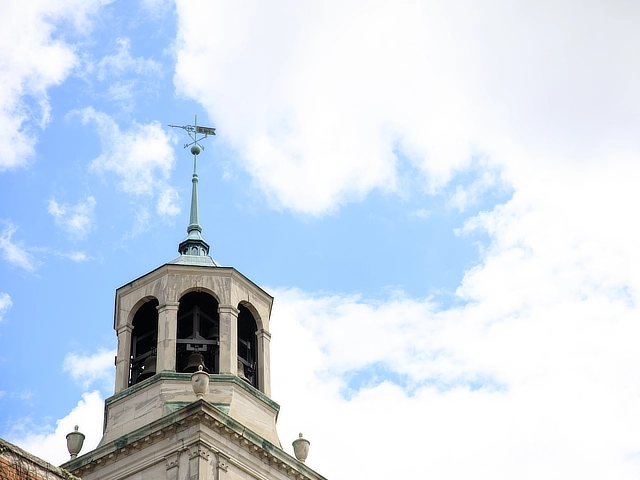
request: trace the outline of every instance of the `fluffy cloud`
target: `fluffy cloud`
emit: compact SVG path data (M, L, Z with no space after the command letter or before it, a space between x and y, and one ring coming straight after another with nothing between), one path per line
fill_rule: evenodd
M332 478L415 476L415 469L437 478L562 478L566 476L636 478L640 471L637 455L639 444L640 357L635 340L640 336L640 251L640 231L634 223L640 166L629 157L585 164L579 170L563 162L537 169L534 159L523 152L521 168L508 171L517 187L511 200L468 220L458 234L488 233L492 241L482 252L481 262L465 273L452 308L442 308L428 299L405 298L400 294L383 300L341 295L314 295L296 290L277 291L272 321L274 398L283 403L279 426L283 443L288 444L300 430L313 442L308 464ZM404 461L378 462L370 461L383 438L386 458Z
M80 201L76 205L64 204L60 204L53 198L48 201L48 211L54 218L55 224L64 231L71 237L80 240L85 239L93 227L93 213L96 202L93 196L88 196L84 201Z
M35 425L29 418L22 419L20 423L15 425L8 436L8 440L29 452L47 460L52 463L58 465L69 460L69 455L66 445L66 435L74 430L74 426L78 425L80 432L84 433L86 437L81 454L85 453L96 447L102 436L102 424L104 400L98 391L83 393L82 398L69 414L56 422L56 427L50 426Z
M254 1L241 10L230 4L202 3L195 14L190 2L177 1L179 20L175 82L180 93L200 101L220 128L221 138L237 150L256 183L281 206L313 214L323 213L347 201L360 198L373 189L396 190L403 187L396 176L399 162L409 163L425 174L425 184L432 192L480 158L487 164L520 176L530 157L539 168L551 167L561 161L576 166L639 153L636 131L640 94L633 81L640 62L634 51L640 36L634 24L638 6L574 2L536 4L535 10L526 2L452 3L441 2L392 4L386 1L324 2L301 5L285 0L267 5Z
M36 424L28 417L15 422L8 435L9 440L24 449L54 464L60 464L68 460L69 456L66 446L66 435L73 430L74 426L78 425L80 430L86 437L81 454L90 451L96 447L102 436L104 399L98 390L83 393L82 398L69 414L56 421L56 426ZM70 375L82 388L88 389L97 383L111 393L114 382L114 350L101 350L93 354L87 355L71 353L66 356L63 365L63 370Z
M640 467L633 458L638 449L640 417L635 406L639 393L640 356L633 341L640 333L637 309L616 297L604 294L585 299L567 297L558 302L527 304L523 295L507 309L499 297L513 293L514 288L503 292L499 288L481 303L470 298L467 305L439 312L430 301L394 297L385 302L340 296L311 295L296 290L276 291L272 325L272 351L273 397L283 405L279 420L279 433L286 449L301 430L312 443L308 465L330 478L383 477L411 478L418 467L425 475L441 478L462 478L473 475L483 478L560 478L568 472L581 478L600 478L603 471L618 478L636 478ZM515 266L507 264L498 267L489 263L467 280L483 284L494 279L510 278L504 270ZM384 450L386 462L374 461L382 441ZM549 291L563 282L557 277ZM535 292L534 278L528 286Z
M101 350L96 353L91 355L84 355L73 353L68 354L64 359L63 370L67 373L80 385L85 389L89 389L95 382L99 381L102 385L106 385L107 390L111 389L115 380L114 358L116 354L115 350Z
M468 220L459 235L489 234L490 243L482 248L480 263L466 272L452 307L443 309L429 300L395 297L382 301L342 295L316 295L295 290L276 291L272 325L273 397L283 405L278 424L285 448L302 430L312 442L308 464L331 478L410 478L419 474L436 478L602 478L637 478L640 420L638 412L640 358L635 342L640 332L638 303L640 291L640 231L635 223L640 175L637 123L640 92L633 80L640 64L633 50L640 40L634 21L638 6L595 3L482 3L413 3L363 2L305 5L285 1L267 6L255 3L240 11L222 4L212 8L208 37L183 2L177 2L180 21L175 82L180 92L200 100L261 188L279 204L294 210L318 215L376 188L399 190L398 165L404 161L424 173L426 189L434 193L458 172L480 170L477 182L455 189L450 203L462 211L495 185L506 185L514 194L508 202ZM200 76L189 75L198 65Z
M4 316L11 307L12 305L12 301L10 295L4 292L0 292L0 322L1 322ZM2 396L0 393L0 397Z
M164 190L159 193L157 205L157 211L159 215L164 216L175 216L179 214L180 210L178 206L179 197L177 191L171 187L167 186Z
M116 122L108 115L89 107L78 112L84 123L92 122L96 124L100 136L103 153L91 163L91 168L100 173L113 173L118 177L120 186L125 193L135 196L153 197L156 201L158 213L169 216L176 216L180 211L176 203L179 197L174 188L167 183L176 158L172 146L172 134L158 122L146 124L133 123L128 130L122 131Z
M37 140L37 129L45 127L49 120L50 112L47 90L63 81L78 62L74 47L56 36L56 23L66 22L78 32L87 31L91 26L90 18L106 0L36 0L26 5L14 2L3 2L0 6L0 64L4 65L0 72L0 143L3 147L0 157L0 172L26 164L34 152L34 144Z

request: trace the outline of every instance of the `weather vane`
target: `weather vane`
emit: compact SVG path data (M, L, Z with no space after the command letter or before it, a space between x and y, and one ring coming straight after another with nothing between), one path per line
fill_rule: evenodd
M215 128L197 126L197 114L193 125L178 126L176 125L167 125L170 127L177 128L181 128L187 132L192 142L184 144L184 148L191 146L190 150L193 156L192 196L191 200L190 221L187 230L188 235L179 245L178 250L181 255L200 256L208 256L209 250L209 246L205 240L201 237L202 228L200 224L199 217L198 186L197 161L197 157L204 148L198 143L210 135L215 135ZM203 135L203 137L198 138L198 134Z
M204 151L204 147L199 144L200 141L206 138L210 135L215 135L215 128L208 127L204 127L197 125L197 114L195 117L194 125L187 125L183 126L173 125L167 125L170 127L176 128L180 128L186 131L189 136L193 141L190 143L183 144L183 149L193 145L196 147L192 147L191 151L194 155L198 155L200 153L200 149ZM198 134L204 135L205 136L198 139Z

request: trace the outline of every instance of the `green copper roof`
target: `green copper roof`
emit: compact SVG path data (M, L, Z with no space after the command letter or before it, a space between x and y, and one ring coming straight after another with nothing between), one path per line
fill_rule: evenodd
M209 256L187 255L181 255L168 263L170 264L183 265L200 266L204 266L219 267L220 265L213 258Z

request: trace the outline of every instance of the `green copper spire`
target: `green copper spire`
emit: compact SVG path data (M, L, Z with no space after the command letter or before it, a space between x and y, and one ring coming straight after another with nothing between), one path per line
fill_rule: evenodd
M191 146L190 150L193 155L194 163L194 169L192 179L192 190L190 216L190 221L187 230L187 236L179 245L178 250L181 255L200 257L208 257L210 248L208 244L201 235L202 229L199 218L198 185L197 162L197 156L201 153L203 149L198 142L210 135L215 135L215 129L206 127L201 127L197 125L197 115L195 118L195 125L180 126L168 125L171 127L176 127L185 129L193 142L184 145L185 148ZM204 137L198 138L198 134L204 134Z
M198 181L197 166L197 156L201 151L200 146L196 143L190 147L194 158L194 170L192 178L192 191L190 217L190 222L187 228L188 235L179 245L178 250L181 255L206 256L209 254L209 246L205 240L201 237L202 228L199 223Z

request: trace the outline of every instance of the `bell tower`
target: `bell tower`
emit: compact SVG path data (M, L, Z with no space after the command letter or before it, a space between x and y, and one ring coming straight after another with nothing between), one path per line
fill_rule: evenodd
M160 479L175 480L272 479L323 480L321 476L283 450L275 428L280 406L270 398L270 340L269 325L273 297L232 267L221 267L209 254L209 246L202 236L199 214L197 160L203 149L200 142L209 135L215 135L215 129L197 126L197 116L195 125L181 126L193 141L184 147L190 147L194 163L190 217L186 238L178 246L178 257L116 290L114 326L118 338L115 393L105 400L103 437L96 449L71 460L62 466L83 480Z

